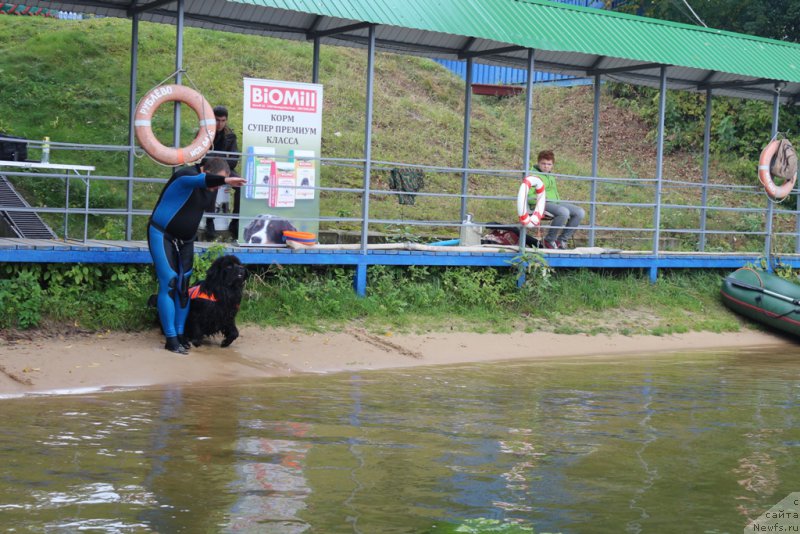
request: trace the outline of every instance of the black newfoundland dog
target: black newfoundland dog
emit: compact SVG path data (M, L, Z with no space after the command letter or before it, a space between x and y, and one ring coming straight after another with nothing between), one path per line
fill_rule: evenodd
M185 331L186 338L196 346L200 345L204 337L222 333L224 338L220 346L227 347L239 336L235 321L242 297L243 287L247 274L247 270L236 256L226 255L216 259L207 271L205 280L189 289L189 296L191 300Z

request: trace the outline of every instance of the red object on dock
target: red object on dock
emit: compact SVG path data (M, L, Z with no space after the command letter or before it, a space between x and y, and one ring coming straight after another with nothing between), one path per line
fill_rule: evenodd
M473 83L472 86L472 94L502 97L514 96L524 91L524 86L508 85L478 84Z

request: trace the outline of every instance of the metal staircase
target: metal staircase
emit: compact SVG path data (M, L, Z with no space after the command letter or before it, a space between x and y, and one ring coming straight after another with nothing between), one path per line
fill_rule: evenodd
M0 227L5 226L17 237L31 239L52 239L57 237L51 228L33 211L6 211L2 208L31 208L27 201L18 193L6 176L0 174Z

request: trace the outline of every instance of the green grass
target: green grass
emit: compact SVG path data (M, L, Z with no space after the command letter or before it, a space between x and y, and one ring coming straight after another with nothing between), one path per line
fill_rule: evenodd
M375 332L403 332L418 333L447 330L502 333L544 331L568 334L649 334L660 335L693 331L729 332L740 329L740 321L723 307L718 296L721 273L693 271L664 273L656 284L650 284L647 271L597 272L586 270L564 270L530 275L522 289L516 287L516 272L513 268L417 267L370 266L368 294L360 299L352 290L353 268L340 267L256 267L247 285L239 317L240 324L298 327L312 331L338 330L345 324L359 324ZM150 266L19 265L7 264L0 266L0 331L58 325L91 330L141 330L156 325L155 311L146 307L147 297L157 289ZM211 254L197 259L198 272L211 261Z

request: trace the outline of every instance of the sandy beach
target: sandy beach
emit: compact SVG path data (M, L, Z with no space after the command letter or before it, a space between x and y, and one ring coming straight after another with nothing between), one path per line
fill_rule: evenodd
M722 349L750 347L777 347L791 345L787 339L764 332L748 331L736 333L690 333L670 336L564 335L545 333L480 334L476 333L376 334L355 327L327 333L310 333L299 330L247 326L242 329L241 336L231 347L223 348L213 343L192 349L189 356L176 355L163 350L163 339L157 330L138 333L111 333L36 338L12 341L0 339L0 396L46 393L71 393L105 388L142 387L166 384L203 384L310 373L326 373L355 370L397 368L517 359L557 358L610 355L636 355L675 351Z

